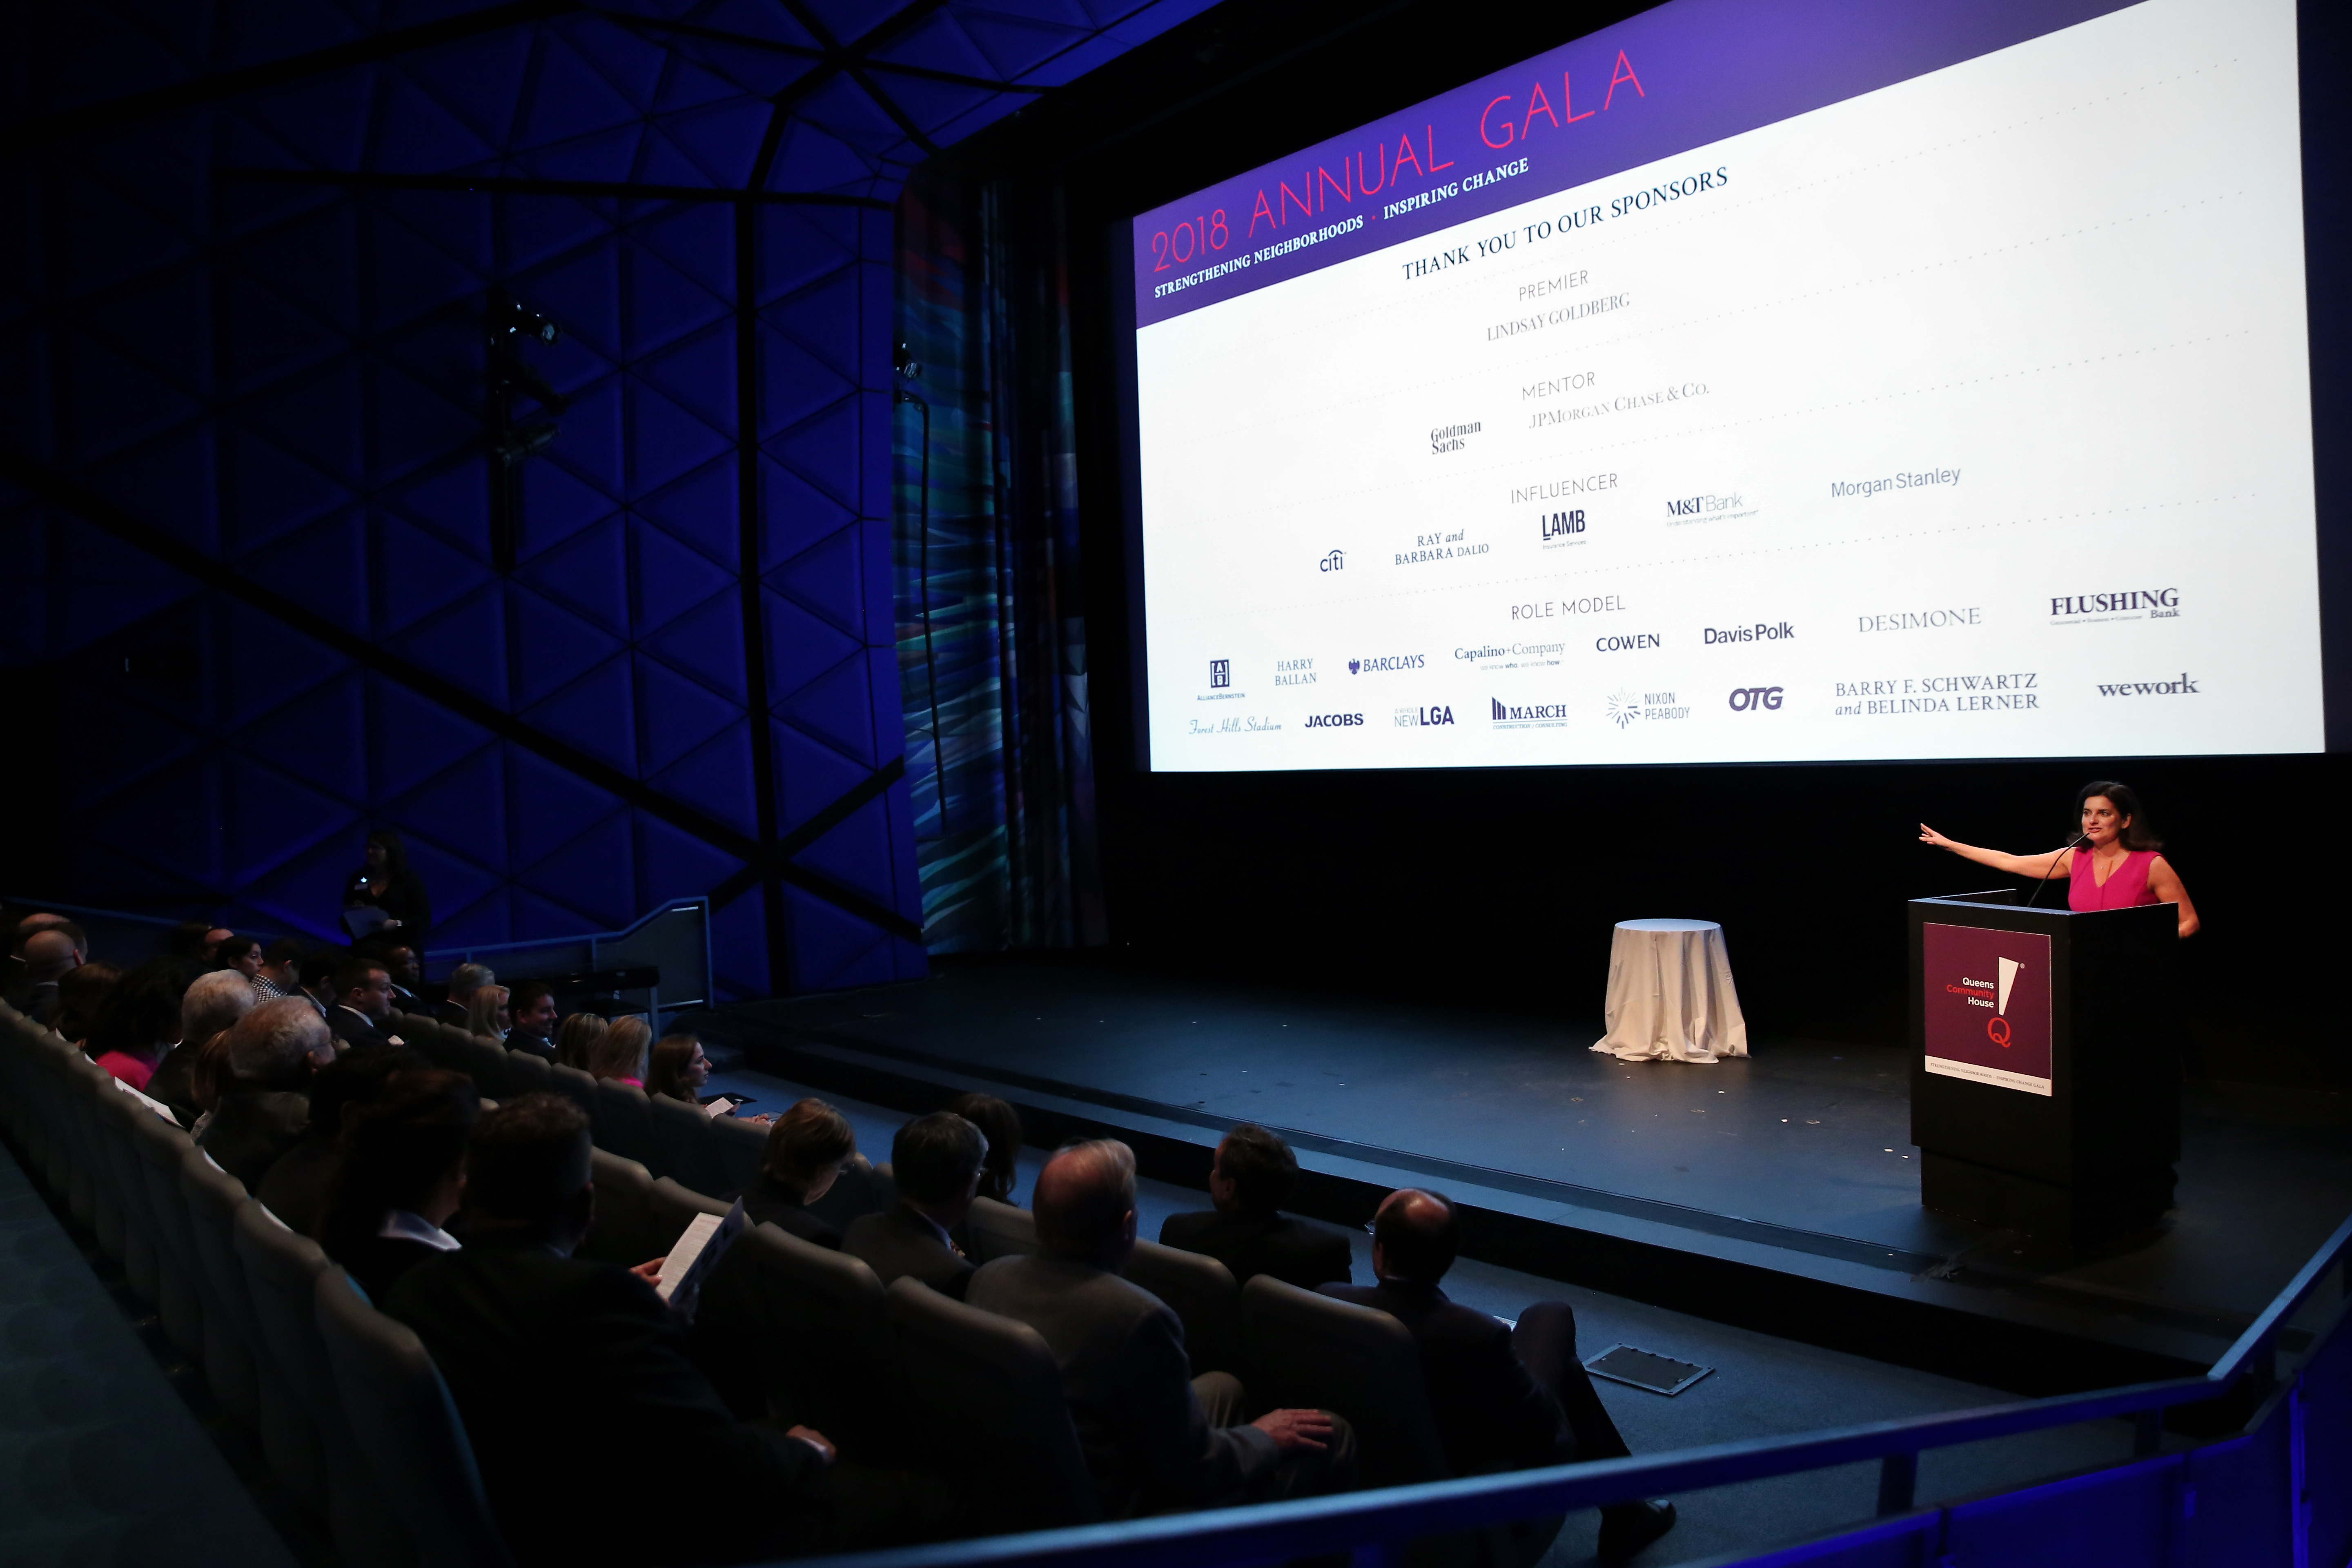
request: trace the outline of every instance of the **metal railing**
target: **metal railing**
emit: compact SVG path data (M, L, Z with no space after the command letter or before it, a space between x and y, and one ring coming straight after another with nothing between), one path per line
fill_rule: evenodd
M950 1564L1034 1564L1063 1568L1193 1568L1275 1562L1352 1550L1359 1568L1383 1568L1406 1542L1642 1498L1679 1493L1870 1460L1881 1464L1877 1512L1884 1517L1913 1510L1919 1454L1927 1450L2118 1416L2135 1418L2137 1459L2160 1451L2165 1409L2222 1398L2251 1378L2257 1394L2275 1387L2280 1338L2290 1321L2334 1276L2341 1296L2352 1294L2352 1219L2346 1220L2222 1357L2200 1375L1796 1435L1323 1498L871 1552L826 1560L860 1568L947 1568ZM2306 1353L2315 1353L2325 1335L2314 1337Z
M452 948L436 944L426 965L428 976L439 980L460 963L485 963L499 974L501 984L521 978L652 967L660 974L656 985L642 988L650 1020L658 1033L665 1016L712 1005L713 983L709 900L698 898L668 900L622 931L569 937Z

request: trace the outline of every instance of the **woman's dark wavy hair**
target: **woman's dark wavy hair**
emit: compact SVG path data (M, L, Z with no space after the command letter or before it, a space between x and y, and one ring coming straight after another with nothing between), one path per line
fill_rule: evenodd
M379 827L370 831L366 837L366 843L383 845L386 853L386 873L391 876L405 875L409 868L404 845L396 830L389 827Z
M2077 795L2077 819L2084 803L2095 796L2105 796L2126 821L2118 839L2128 851L2151 851L2162 849L2162 841L2148 829L2145 814L2136 792L2129 785L2117 781L2095 781L2084 785Z

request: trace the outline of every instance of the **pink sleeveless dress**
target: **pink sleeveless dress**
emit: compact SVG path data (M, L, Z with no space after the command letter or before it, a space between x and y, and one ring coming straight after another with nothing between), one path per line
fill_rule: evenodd
M2150 868L2158 856L2158 851L2130 851L2102 887L2095 879L2091 853L2078 849L2073 858L2068 899L2069 910L2081 912L2156 904L2161 901L2147 886Z

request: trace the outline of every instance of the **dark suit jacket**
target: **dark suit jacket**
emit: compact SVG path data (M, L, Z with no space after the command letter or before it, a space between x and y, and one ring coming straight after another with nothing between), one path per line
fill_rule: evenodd
M556 1045L551 1037L529 1036L517 1027L509 1033L503 1043L509 1049L528 1052L538 1056L551 1064L556 1062L558 1054Z
M383 1310L415 1331L447 1383L472 1444L490 1504L520 1563L636 1564L673 1560L682 1544L698 1559L724 1559L751 1548L782 1513L796 1510L823 1469L814 1449L733 1417L688 1356L684 1331L650 1286L618 1266L559 1257L541 1247L477 1243L411 1267L383 1298ZM648 1506L640 1483L667 1477L710 1508Z
M60 1005L59 988L57 981L49 980L25 985L7 996L8 1003L33 1023L47 1026L53 1021Z
M294 1091L240 1089L223 1094L198 1143L226 1171L251 1190L258 1185L278 1159L306 1133L310 1110L307 1096Z
M428 1016L435 1020L463 1030L469 1030L471 1023L468 1008L464 1005L446 999L433 1004Z
M347 1006L338 1005L326 1009L326 1018L331 1035L349 1049L360 1050L390 1048L392 1039L383 1027Z
M1028 1323L1045 1340L1059 1364L1066 1400L1107 1518L1234 1500L1251 1480L1273 1468L1281 1457L1271 1436L1253 1427L1212 1428L1192 1384L1181 1322L1157 1297L1120 1278L1082 1263L1040 1256L998 1258L974 1274L967 1295L971 1304Z
M1348 1237L1276 1215L1230 1215L1213 1211L1172 1215L1163 1224L1159 1239L1162 1245L1212 1257L1225 1264L1238 1285L1261 1273L1310 1290L1325 1283L1347 1283L1350 1277L1350 1250Z
M193 1063L199 1048L194 1046L175 1046L163 1053L142 1092L171 1109L184 1127L193 1126L201 1113L194 1101L192 1079Z
M855 1219L842 1235L840 1249L868 1263L885 1288L900 1277L909 1276L952 1299L962 1300L975 1266L940 1239L929 1221L900 1205Z
M276 1159L252 1194L291 1230L315 1238L326 1215L331 1186L343 1156L336 1136L313 1128Z
M1438 1288L1386 1282L1373 1286L1333 1284L1319 1288L1323 1295L1391 1313L1412 1333L1419 1349L1430 1409L1450 1467L1457 1476L1560 1462L1574 1442L1555 1394L1534 1380L1513 1351L1510 1328L1497 1319L1450 1301Z
M396 1283L413 1267L442 1255L442 1250L414 1239L374 1236L344 1245L334 1258L379 1305Z
M756 1173L741 1195L747 1220L751 1224L772 1223L788 1234L818 1246L837 1249L842 1247L843 1235L832 1226L814 1215L763 1173Z

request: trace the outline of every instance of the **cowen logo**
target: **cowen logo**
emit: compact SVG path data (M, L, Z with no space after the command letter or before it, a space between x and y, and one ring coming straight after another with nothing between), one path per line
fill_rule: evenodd
M1783 687L1771 687L1736 689L1729 693L1728 705L1732 711L1740 712L1760 710L1779 710L1783 705Z
M2084 623L2094 620L2178 618L2180 614L2179 589L2168 587L2157 590L2134 590L2054 596L2050 599L2050 618L2054 622Z
M1395 724L1400 727L1453 726L1456 722L1449 706L1435 706L1422 708L1401 708L1395 710Z
M1519 729L1543 727L1562 727L1567 723L1568 711L1567 703L1508 704L1499 700L1491 699L1491 726L1497 729Z
M1350 674L1389 672L1421 668L1424 667L1425 655L1416 653L1410 655L1386 656L1349 659L1348 666Z
M1304 728L1339 728L1360 727L1364 721L1364 716L1360 712L1310 715L1304 721Z
M2184 672L2176 679L2158 681L2130 681L2113 683L2098 683L2097 689L2102 697L2172 696L2199 694L2199 685L2188 673Z

